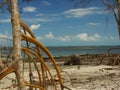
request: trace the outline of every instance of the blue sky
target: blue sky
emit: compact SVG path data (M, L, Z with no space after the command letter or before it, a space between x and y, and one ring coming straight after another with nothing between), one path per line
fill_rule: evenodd
M33 32L36 36L38 40L44 44L46 46L80 46L99 45L120 45L120 39L119 41L117 26L114 18L112 14L113 13L108 12L102 3L101 0L92 0L92 2L88 4L83 7L79 6L75 7L75 3L68 0L34 0L28 3L20 3L20 11L22 12L21 15L22 20L31 28ZM1 34L0 32L0 37L6 37L10 38L12 37L12 33L10 21L10 14L6 11L5 13L1 14L0 15L0 28Z

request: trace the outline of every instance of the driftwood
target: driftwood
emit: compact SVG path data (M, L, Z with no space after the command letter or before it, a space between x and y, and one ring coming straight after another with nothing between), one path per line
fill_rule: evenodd
M71 57L70 55L70 60L67 61L63 64L66 65L80 65L81 63L80 58L76 57L78 56L73 55Z
M105 53L106 54L102 54L104 55L99 59L98 65L99 65L107 58L108 59L106 64L109 65L114 65L112 66L116 65L120 65L120 54L118 53L119 54L115 54L109 53L113 50L120 50L120 48L112 48L108 49Z

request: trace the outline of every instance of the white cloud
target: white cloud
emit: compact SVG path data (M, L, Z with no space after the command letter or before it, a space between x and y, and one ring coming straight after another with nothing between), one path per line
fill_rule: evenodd
M76 37L78 40L85 41L95 41L101 38L101 37L98 33L92 34L94 35L89 35L86 33L80 33L82 34L77 34Z
M99 34L96 33L92 35L88 35L87 33L79 33L81 34L73 35L74 36L67 35L58 37L58 40L66 42L74 41L78 40L79 41L86 41L84 42L91 41L96 41L102 38ZM56 37L56 39L57 39L57 38Z
M97 41L98 39L103 38L97 33L93 34L95 35L89 37L89 40L93 41Z
M0 34L0 39L5 39L12 40L12 37L7 35L7 33L5 34Z
M82 34L78 34L77 33L76 38L83 41L87 41L88 39L88 34L86 33L80 33Z
M26 35L31 36L30 33L26 32ZM21 33L24 33L24 30L21 30Z
M112 12L109 10L102 9L104 10L98 10L100 11L96 13L98 14L108 14Z
M7 38L7 35L3 34L0 34L0 38Z
M98 23L97 23L92 22L88 23L88 25L95 26L100 24Z
M52 32L50 32L44 36L49 39L54 39L54 36Z
M30 28L32 31L38 29L40 26L40 24L34 24L30 26ZM31 36L27 31L26 34L26 35ZM22 33L24 33L24 30L21 30ZM40 39L40 37L36 37L39 39Z
M53 42L60 42L58 41L63 42L69 42L70 43L83 41L81 42L97 42L107 40L118 40L118 38L113 36L106 36L104 37L100 35L97 33L91 34L85 33L81 33L74 35L68 35L60 36L56 36L51 32L49 32L49 33L44 36L45 37L40 36L36 37L39 39L37 40L42 40L43 42L47 40L50 40L48 41L53 40L55 41Z
M32 6L26 6L28 7L24 7L23 10L25 12L35 12L36 10L36 8Z
M46 14L37 14L34 16L44 16Z
M58 39L60 41L67 42L79 40L77 41L86 41L84 42L91 41L96 41L102 38L99 34L96 33L92 35L88 35L87 33L79 33L81 34L72 35L74 36L69 35L61 36L55 39Z
M113 40L119 39L119 38L111 36L109 37L112 41Z
M51 4L51 3L46 1L42 1L42 5L46 6L50 6Z
M34 24L30 26L31 31L32 30L35 30L39 28L40 26L40 24Z
M1 19L0 22L3 23L7 23L11 21L10 19Z
M62 36L57 39L64 42L68 42L71 41L71 36L67 35L63 36L62 38Z
M97 14L99 14L95 11L99 9L100 8L94 7L90 7L88 8L83 8L75 9L71 9L67 11L66 11L63 13L67 16L65 17L72 17L76 18L81 17L87 15L92 15L96 13Z
M105 36L104 38L107 40L119 40L119 37L115 36Z
M32 23L35 22L33 23L43 22L47 22L56 21L52 19L40 18L30 18L32 19L28 18L24 18L24 20Z
M41 41L43 40L43 37L41 36L37 36L37 39Z

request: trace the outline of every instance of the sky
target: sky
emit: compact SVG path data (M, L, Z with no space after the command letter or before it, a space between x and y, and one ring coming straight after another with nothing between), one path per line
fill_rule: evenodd
M21 13L21 18L31 29L35 35L36 37L43 45L48 46L97 46L101 45L106 46L120 45L120 40L118 36L118 32L116 22L112 13L108 11L107 11L106 7L102 4L101 0L93 0L88 4L80 4L76 6L75 2L71 2L71 0L31 0L33 1L27 3L25 2L20 2L19 5L19 9ZM12 38L12 29L10 21L11 16L7 10L4 11L5 7L1 9L0 20L0 37L3 37ZM76 0L76 3L78 1L80 0Z

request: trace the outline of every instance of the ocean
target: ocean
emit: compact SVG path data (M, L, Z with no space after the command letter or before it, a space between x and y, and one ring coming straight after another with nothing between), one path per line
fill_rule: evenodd
M103 54L107 52L107 50L111 49L109 48L114 48L108 52L114 54L120 54L120 46L47 46L47 48L53 56L54 57L67 56L74 55L78 55L93 54ZM8 51L7 49L4 53L3 51L4 51L1 47L0 52L0 54L1 56L3 52L3 55L5 53L9 53L10 52L11 48L9 48L10 50ZM43 50L42 55L43 53L43 57L48 57L44 52Z
M115 54L119 53L120 55L120 46L49 46L47 47L48 49L54 57L64 56L77 55L92 54L102 54L106 53L108 49L113 48L113 49L108 52L111 53ZM47 56L43 51L43 56L47 57Z

